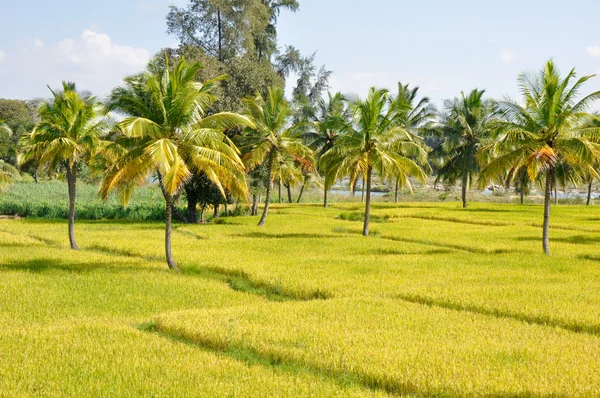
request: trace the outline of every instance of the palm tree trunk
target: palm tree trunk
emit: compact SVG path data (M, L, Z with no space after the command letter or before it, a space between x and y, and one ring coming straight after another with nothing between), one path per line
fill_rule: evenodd
M588 190L587 197L586 206L589 206L591 202L592 187L593 181L590 181L588 185Z
M324 186L324 200L323 205L326 209L328 206L328 187L326 186Z
M222 29L221 14L220 10L217 10L217 14L218 24L217 23L218 29L218 60L222 62L223 60L223 53L222 48L223 40Z
M213 218L218 218L219 216L219 211L220 205L218 204L214 204L213 209Z
M282 202L282 192L281 188L282 186L281 179L279 179L278 188L278 201L280 205Z
M187 201L187 222L190 223L196 223L198 222L197 213L197 200L195 196L196 195L190 195L188 192Z
M175 206L173 199L172 201L171 208L172 212L172 216L173 216L181 222L183 223L187 223L188 222L187 218L183 216ZM166 190L163 180L162 175L158 169L156 171L160 187L164 197L166 198L167 193Z
M520 192L520 204L524 204L524 191L522 186L521 185Z
M399 199L399 179L397 178L395 182L395 203L398 203Z
M370 216L371 194L371 186L372 172L372 168L373 167L369 166L367 172L366 202L365 211L364 225L363 230L363 236L369 236L369 222Z
M171 270L179 271L179 270L174 261L172 253L172 243L171 245L172 237L172 195L167 193L165 196L166 204L165 243L165 247L166 259L168 266Z
M365 191L365 180L363 176L361 190L362 190L361 195L361 203L364 203Z
M543 250L546 255L550 255L549 240L549 224L551 205L551 196L553 181L553 170L547 170L546 181L544 201L544 211L543 234Z
M271 191L273 186L272 176L273 166L274 152L273 149L269 155L267 166L267 184L265 204L264 210L260 220L259 221L258 226L265 226L266 219L268 212L270 200Z
M304 182L303 185L301 187L298 198L296 203L300 203L305 187L306 184Z
M466 170L464 170L463 173L461 186L461 190L462 204L463 208L467 208L467 201L466 197L468 181L468 174Z
M206 205L203 204L201 208L200 217L200 223L204 224L206 222L205 217L205 213Z
M252 194L252 203L251 216L255 216L258 215L258 195L256 194Z
M68 187L69 205L68 228L69 237L71 249L75 250L79 249L77 244L75 238L74 224L76 215L76 187L77 169L77 165L75 162L72 166L67 163L67 177Z
M293 201L291 193L291 187L289 183L287 183L285 184L287 191L288 199L288 203L293 203Z

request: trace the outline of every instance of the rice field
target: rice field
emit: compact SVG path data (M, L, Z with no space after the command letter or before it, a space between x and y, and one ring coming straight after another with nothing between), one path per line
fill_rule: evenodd
M406 396L414 397L495 396L600 396L600 207L556 206L551 211L551 258L541 255L542 206L479 203L462 210L457 203L430 203L374 204L371 238L361 237L361 203L346 203L324 209L317 205L273 205L265 228L256 227L257 217L222 218L217 224L175 226L173 249L182 273L170 274L163 261L163 224L153 222L78 221L75 226L81 251L69 251L66 222L40 219L0 220L0 396Z

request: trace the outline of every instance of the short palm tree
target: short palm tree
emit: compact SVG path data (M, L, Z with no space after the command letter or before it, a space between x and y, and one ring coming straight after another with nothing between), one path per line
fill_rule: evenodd
M224 189L241 196L246 196L246 185L243 165L237 148L223 132L229 128L252 125L248 118L234 113L220 113L205 117L207 110L216 99L210 92L216 81L201 83L194 80L201 64L188 64L183 58L171 69L167 58L165 63L152 62L143 74L127 78L124 86L116 89L111 93L109 109L127 116L118 124L122 132L117 139L118 149L108 156L114 157L112 166L107 169L100 187L100 194L104 199L112 191L118 191L126 205L134 186L144 183L153 173L157 178L166 202L165 250L167 263L170 269L178 270L173 258L171 245L173 197L182 189L185 182L195 173L204 173L224 194Z
M523 96L523 104L507 100L501 104L506 112L506 121L498 122L496 126L496 141L491 148L493 157L483 169L479 178L480 184L484 184L498 174L513 168L526 167L531 181L541 173L545 173L544 217L542 246L545 254L550 254L549 241L549 225L551 202L551 192L557 166L561 163L593 170L592 165L600 155L600 145L596 143L600 137L600 128L588 124L595 117L587 112L591 103L600 97L600 90L580 98L578 94L583 86L592 76L585 76L576 80L576 74L574 68L563 79L551 59L537 75L523 74L519 77L519 86Z
M308 132L303 135L305 139L316 153L317 159L334 146L337 140L343 133L344 128L347 124L350 117L346 104L347 99L340 93L332 94L328 91L328 100L321 98L317 103L316 112L313 118L312 127ZM328 190L331 188L324 183L324 208L328 205L327 198Z
M0 160L0 191L4 191L12 184L15 179L19 179L20 177L18 170L15 167L1 159ZM0 136L5 136L6 140L3 142L9 142L12 132L8 125L5 124L1 118L0 120ZM5 156L14 153L14 149L11 145L0 142L0 156Z
M41 103L38 109L40 121L36 124L32 132L23 139L24 145L18 161L22 164L33 160L41 167L53 172L60 164L65 166L68 187L69 207L68 227L70 244L72 249L78 249L74 231L74 222L76 214L76 191L78 166L87 162L96 154L101 145L103 137L109 132L112 126L110 121L104 114L104 107L95 97L78 93L75 84L70 82L63 82L61 91L52 91L52 101Z
M258 225L263 227L267 217L274 178L278 160L293 158L298 165L304 165L313 163L311 150L302 143L302 139L297 134L299 125L291 125L289 121L291 114L291 110L285 98L283 88L273 87L268 90L266 99L259 95L253 98L247 98L243 100L247 115L253 123L254 127L247 127L244 131L241 139L244 144L244 162L250 170L266 162L267 175L266 180L266 191L265 206Z
M366 182L366 204L363 231L363 236L368 236L369 230L372 179L374 170L382 179L389 175L398 177L402 183L412 190L408 176L416 177L424 183L426 176L425 172L420 165L426 164L427 158L426 148L421 139L400 125L397 120L399 110L390 103L388 91L371 88L366 101L356 100L349 104L352 120L345 128L345 134L337 140L336 144L322 156L320 164L326 172L325 178L327 186L346 176L350 176L350 186L353 187L356 180L361 176Z
M435 129L442 140L442 145L431 155L439 166L436 182L441 181L453 185L459 180L461 184L461 196L463 208L467 207L467 191L480 169L476 156L479 150L489 143L492 123L501 115L495 101L483 99L485 91L476 89L465 95L463 92L460 98L456 98L445 102L443 111L439 116L440 120Z
M419 87L411 88L408 84L404 85L398 82L398 94L390 99L392 106L396 108L397 115L395 118L397 124L416 136L421 135L424 129L428 127L435 117L435 108L431 105L428 97L422 97L417 102ZM393 176L395 181L395 201L397 204L399 197L399 189L401 176Z

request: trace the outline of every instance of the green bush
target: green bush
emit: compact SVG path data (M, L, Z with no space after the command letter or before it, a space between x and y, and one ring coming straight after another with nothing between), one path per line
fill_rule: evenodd
M105 202L98 197L96 186L83 183L79 183L77 189L77 218L84 220L105 220L124 219L138 221L158 221L164 219L164 200L158 187L150 185L139 188L134 194L128 207L124 207L115 196L111 196ZM39 183L25 182L14 184L4 195L0 196L0 215L17 215L21 217L56 219L68 219L68 204L67 187L65 183L60 181L44 181Z

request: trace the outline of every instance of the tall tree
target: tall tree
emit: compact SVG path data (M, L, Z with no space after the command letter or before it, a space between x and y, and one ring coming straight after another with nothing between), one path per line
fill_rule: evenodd
M418 98L419 87L411 88L408 84L404 85L398 82L398 94L390 99L393 107L395 107L397 113L396 122L402 127L416 136L421 136L424 129L428 127L435 117L435 108L431 105L428 97ZM395 181L395 201L397 204L399 197L399 191L401 176L393 176Z
M185 45L195 45L205 50L207 54L215 57L221 62L228 58L238 55L244 47L244 42L248 40L249 30L245 29L244 14L245 2L241 0L191 0L185 9L171 6L167 18L167 33L174 35Z
M61 91L51 91L53 99L49 102L42 102L38 109L40 120L25 141L27 145L23 148L18 162L22 164L34 160L40 167L44 167L53 172L60 164L65 166L67 179L69 202L69 209L68 226L71 249L79 249L75 239L74 224L76 213L76 194L78 165L88 162L94 156L101 145L102 138L110 131L112 124L104 115L103 105L92 96L78 93L75 84L70 82L63 82Z
M463 208L467 207L467 191L480 169L476 156L479 150L489 143L492 123L499 117L500 113L498 106L494 101L483 99L485 91L476 89L466 95L462 93L461 97L445 102L443 111L439 116L439 124L434 128L443 140L442 145L432 155L439 166L436 182L441 181L454 185L458 179L461 184L461 196Z
M265 58L270 60L273 54L277 53L277 31L276 27L278 18L282 10L288 10L295 13L299 8L299 4L297 0L259 0L263 7L261 14L267 17L256 19L253 29L254 43L258 59L260 60Z
M387 90L377 90L373 86L370 90L366 101L356 100L349 104L353 119L345 128L346 132L336 143L333 147L324 154L321 159L321 164L326 171L326 184L330 185L344 176L350 176L350 186L353 187L356 180L361 176L366 182L366 200L363 233L364 237L369 235L369 228L372 180L374 171L383 179L389 175L398 176L408 189L413 190L408 177L413 176L424 182L426 177L424 170L419 164L426 165L427 157L427 152L421 139L413 134L398 123L398 109L391 104Z
M239 126L253 126L248 118L234 113L220 113L205 117L206 111L215 100L211 92L215 82L198 83L195 78L201 64L188 64L183 58L171 69L168 60L162 65L151 63L143 74L127 78L124 86L113 90L110 99L110 109L127 116L119 124L122 134L118 139L119 147L112 166L107 170L100 187L101 197L106 198L109 192L115 190L121 193L122 200L127 203L134 186L145 182L149 175L156 175L166 203L165 236L165 251L167 263L170 269L177 269L172 253L171 243L172 233L172 199L182 188L193 172L204 173L224 194L227 187L234 195L246 196L246 187L243 164L236 146L222 131Z
M190 0L189 4L183 8L172 6L167 16L167 32L175 36L185 45L193 44L202 48L210 55L215 57L222 61L245 54L249 54L259 61L264 60L270 61L273 54L277 52L277 38L276 23L281 11L285 9L295 12L298 8L297 0Z
M266 162L267 175L266 180L266 194L264 210L258 225L263 227L267 217L273 184L274 172L278 166L277 162L281 159L292 157L298 164L312 164L312 151L303 144L297 133L299 126L290 124L291 109L285 98L283 88L275 87L269 89L266 99L259 95L253 98L244 99L246 113L255 126L244 129L241 139L245 146L244 162L250 170Z
M585 84L594 75L577 78L574 68L563 78L560 74L551 59L538 74L521 74L518 80L523 99L522 104L512 101L502 102L508 120L496 123L496 142L489 148L492 158L482 171L479 178L480 184L484 184L500 173L516 167L526 167L531 181L541 173L545 173L544 217L542 246L545 254L550 255L549 238L549 225L551 205L551 192L557 164L562 163L584 167L592 165L600 155L600 145L596 143L600 137L600 128L588 124L595 117L587 111L592 103L600 97L600 90L579 98L579 93Z

